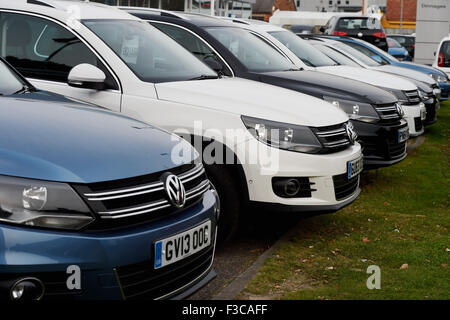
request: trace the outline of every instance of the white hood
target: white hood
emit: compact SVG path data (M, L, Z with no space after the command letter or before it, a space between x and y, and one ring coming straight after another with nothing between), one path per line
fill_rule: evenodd
M361 68L357 67L345 66L330 66L328 67L319 67L315 69L318 71L323 72L335 75L342 77L359 81L379 87L392 89L399 90L417 90L417 87L411 82L402 78L382 72Z
M371 67L372 71L373 70L394 74L414 79L425 83L431 86L431 85L436 84L436 81L429 76L421 72L410 69L395 66L389 65L381 65L383 66Z
M254 81L238 78L224 78L213 80L206 80L160 83L155 85L159 99L173 102L182 103L239 115L243 115L275 121L308 126L326 126L345 122L349 119L346 114L331 104L317 98L286 89Z

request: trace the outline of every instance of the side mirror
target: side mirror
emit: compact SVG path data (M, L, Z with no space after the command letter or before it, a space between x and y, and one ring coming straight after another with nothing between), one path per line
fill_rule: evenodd
M381 64L383 64L383 61L381 57L377 55L371 55L370 57L377 62Z
M73 67L68 76L68 84L73 87L81 88L99 90L103 90L107 88L105 82L106 76L104 72L98 68L90 64L80 64L74 67Z
M325 31L324 25L323 27L322 25L319 29L320 32L324 33Z
M205 63L212 69L218 73L222 71L223 67L222 66L218 61L211 57L206 57L204 60Z

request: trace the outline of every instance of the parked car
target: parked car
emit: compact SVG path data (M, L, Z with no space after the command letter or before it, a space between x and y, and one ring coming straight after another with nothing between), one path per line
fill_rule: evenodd
M358 67L351 67L338 64L306 41L300 38L291 32L283 28L266 23L260 23L254 24L253 20L232 19L233 22L254 32L282 54L288 57L297 67L342 77L367 83L388 91L398 91L408 93L417 92L417 88L413 83L401 78L387 74ZM345 105L341 106L338 101L331 101L347 112L358 134L359 141L364 147L365 168L376 168L391 165L403 160L405 156L392 157L388 151L403 146L402 142L397 141L398 131L406 127L406 121L394 117L393 122L383 118L378 121L368 121L368 119L357 116L351 106ZM401 107L406 110L409 117L409 107L414 111L421 108L425 111L423 107L419 107L413 103L408 103ZM418 133L413 129L409 131L413 135Z
M429 66L417 64L409 62L401 62L387 53L381 50L367 42L345 37L330 37L336 40L343 42L356 49L380 64L399 67L423 73L433 78L438 84L441 90L441 102L446 100L449 98L450 90L450 80L444 72L438 69Z
M360 39L368 42L387 52L388 50L388 46L385 32L379 20L375 17L351 16L334 16L328 21L326 25L321 31L325 34L339 36L345 36Z
M391 55L396 58L400 61L410 61L412 60L407 50L394 39L392 38L387 38L388 48L389 46L388 53Z
M365 120L357 124L361 129L365 126L369 131L378 126L370 124L381 122L391 125L380 135L393 136L397 139L389 139L389 148L385 147L382 152L389 152L383 157L369 158L366 163L368 168L386 165L400 161L406 156L405 141L408 137L408 129L405 123L401 121L400 109L396 107L396 98L386 91L361 82L319 72L305 70L293 64L289 59L252 31L240 28L241 24L237 25L215 18L193 15L165 12L160 16L156 10L136 10L131 11L169 34L201 59L214 56L216 60L220 65L220 72L227 75L251 79L279 86L311 95L339 105L355 119ZM363 136L362 141L368 146L370 142L375 149L379 141L377 136L370 141ZM359 113L353 115L353 111L347 111L355 105L359 107ZM202 54L198 54L199 50L195 49L202 47Z
M425 106L426 112L425 116L422 108L412 108L406 112L409 116L408 123L412 132L412 136L416 136L418 132L423 132L423 125L429 125L437 122L437 111L440 107L440 95L441 91L435 81L431 78L421 73L415 71L388 65L382 66L375 61L366 56L357 50L342 43L333 40L321 38L310 38L310 43L339 64L362 68L372 70L376 70L384 73L393 74L412 82L417 86L420 98ZM406 101L401 95L397 94L402 104Z
M416 37L413 35L394 34L391 34L387 35L388 40L389 39L393 39L395 40L402 46L407 50L411 58L414 58L415 46Z
M359 180L362 160L361 147L355 140L355 134L345 113L318 99L292 91L244 79L219 77L216 73L168 36L149 24L116 8L96 3L79 2L80 18L74 22L69 9L73 2L45 0L45 2L17 3L6 2L0 10L0 26L2 33L1 51L5 58L25 74L36 86L81 100L86 101L148 121L169 131L179 133L199 150L209 178L217 190L221 201L221 214L219 233L225 239L237 229L242 207L248 204L297 212L336 211L356 199L360 193ZM67 23L75 23L76 27L72 27Z
M220 206L194 150L182 139L147 124L92 105L81 104L58 95L38 90L0 59L0 224L0 299L30 300L72 298L77 299L182 298L200 288L216 275L211 268L214 256L216 229ZM179 144L188 151L182 161L175 162L170 155ZM72 270L78 270L78 281L74 280L73 287L67 286ZM184 242L183 252L173 246L173 241Z
M446 73L448 78L450 75L450 36L443 38L439 45L435 55L436 56L435 60L433 64L433 67L437 68L442 71Z

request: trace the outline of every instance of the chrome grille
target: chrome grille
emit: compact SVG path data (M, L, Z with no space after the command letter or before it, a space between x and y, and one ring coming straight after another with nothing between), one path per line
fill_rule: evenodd
M350 141L346 130L343 123L338 125L323 127L313 128L314 132L325 149L325 153L329 153L336 152L342 150L346 148L350 145Z
M178 211L170 202L167 196L163 183L160 179L162 175L168 172L177 175L180 179L186 191L186 202L185 207L191 206L199 201L202 197L204 193L210 189L210 183L206 176L205 170L202 164L198 164L163 172L161 172L144 177L135 178L135 184L133 181L119 182L115 181L111 182L112 187L107 187L107 183L102 183L102 187L85 185L75 185L74 187L81 195L93 210L99 219L97 220L110 221L113 225L110 227L119 227L132 224L137 220L141 222L148 222L168 215Z
M409 102L412 104L416 104L421 102L421 101L418 90L413 90L409 91L406 91L404 92L407 97Z
M376 105L375 108L379 115L382 121L383 120L388 121L399 120L400 116L395 105Z

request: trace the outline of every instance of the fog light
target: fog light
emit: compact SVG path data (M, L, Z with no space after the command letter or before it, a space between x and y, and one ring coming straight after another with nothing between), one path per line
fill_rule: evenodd
M274 190L277 195L284 197L293 197L297 195L300 191L300 182L296 179L291 178L288 178L284 179L277 179L273 184Z
M25 278L15 282L11 288L10 293L11 300L18 301L18 300L23 301L28 301L39 300L43 297L44 293L44 285L39 279L35 278Z

